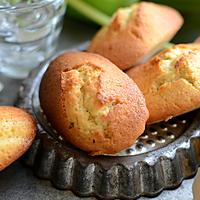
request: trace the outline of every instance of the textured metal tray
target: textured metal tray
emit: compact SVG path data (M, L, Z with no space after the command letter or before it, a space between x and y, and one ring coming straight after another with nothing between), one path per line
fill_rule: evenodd
M42 112L39 103L38 92L40 81L49 63L47 63L33 71L20 88L19 96L16 105L26 109L36 117L38 124L38 135L33 145L23 158L24 162L33 169L36 176L50 180L54 186L60 189L68 189L81 196L95 196L104 199L112 199L117 198L134 199L140 196L154 196L160 193L164 189L175 188L179 186L183 179L191 177L195 174L200 163L200 113L198 110L175 118L168 121L148 126L143 134L136 142L133 146L115 155L97 156L93 157L67 143L54 131Z

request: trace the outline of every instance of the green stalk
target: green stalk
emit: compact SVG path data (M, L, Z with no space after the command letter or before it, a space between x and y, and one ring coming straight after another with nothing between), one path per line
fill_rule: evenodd
M163 46L163 49L166 49L172 47L174 44L170 42L166 42Z
M68 0L68 5L70 6L91 20L100 25L103 26L108 24L110 20L110 17L97 9L87 3L86 3L81 0Z

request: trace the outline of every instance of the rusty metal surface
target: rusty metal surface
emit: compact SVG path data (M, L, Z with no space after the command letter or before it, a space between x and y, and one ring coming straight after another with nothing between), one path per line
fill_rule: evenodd
M28 168L21 164L21 162L17 161L2 172L0 174L0 200L17 200L15 199L26 200L28 199L33 200L75 200L94 200L97 198L84 198L78 197L68 190L58 190L52 187L51 183L48 181L39 179L35 177L32 171ZM58 47L59 51L68 48L74 47L83 42L91 38L96 31L94 28L66 19L64 29L60 38ZM155 200L192 200L192 191L191 187L194 180L192 177L191 179L185 180L183 182L178 188L171 190L172 189L166 190L161 193L156 197L150 199ZM22 80L14 80L0 75L0 79L5 85L5 89L0 94L0 105L13 105L16 98L16 94L18 90ZM178 33L176 37L175 42L192 42L198 36L200 31L199 26L192 26L190 16L185 16L185 24L182 30ZM140 200L149 200L149 198L145 197L141 197ZM198 148L196 146L194 149ZM191 18L194 19L195 17Z
M140 137L135 145L120 154L112 156L100 156L92 157L68 144L67 144L55 134L43 116L39 106L38 91L40 80L48 65L47 64L33 71L28 79L26 79L20 90L17 106L27 109L30 112L37 118L39 131L37 139L28 153L24 157L24 162L29 166L33 168L35 174L39 177L51 180L55 187L61 189L68 189L81 196L95 196L99 198L106 199L121 198L134 199L140 196L154 196L160 193L164 189L175 188L179 186L183 179L191 177L195 174L200 161L200 149L198 148L200 144L200 126L199 122L200 118L200 111L195 111L168 121L147 127L145 133Z

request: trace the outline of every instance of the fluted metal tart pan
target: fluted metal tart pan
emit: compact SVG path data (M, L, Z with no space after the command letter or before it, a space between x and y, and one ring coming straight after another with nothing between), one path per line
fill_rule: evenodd
M38 68L36 68L24 82L20 89L19 96L16 105L27 110L34 115L38 123L38 133L33 145L23 158L24 163L32 168L36 176L42 178L51 180L53 186L59 189L68 189L81 196L95 196L99 198L106 199L122 198L123 199L135 199L141 196L154 196L160 193L164 189L175 188L179 186L183 179L191 177L195 174L200 163L200 111L198 110L189 113L172 119L166 122L158 123L154 125L148 126L143 134L136 142L133 146L118 154L112 155L97 156L93 157L67 143L56 133L48 122L44 114L41 110L38 95L40 81L48 65L48 61L47 63ZM83 49L84 47L78 48Z

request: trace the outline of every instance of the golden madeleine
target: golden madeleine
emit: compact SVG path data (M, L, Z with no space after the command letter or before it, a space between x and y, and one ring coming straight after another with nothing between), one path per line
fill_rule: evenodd
M120 8L114 15L110 23L106 26L102 27L94 37L88 49L89 52L97 53L107 58L117 65L120 69L125 70L135 65L140 64L149 58L161 49L162 49L164 44L169 41L173 37L183 24L183 19L181 15L177 11L172 8L166 6L148 2L141 2L130 7L124 8Z
M182 44L178 45L175 45L172 47L165 50L156 56L150 61L145 64L134 67L126 72L136 83L143 93L145 97L150 116L148 120L149 124L168 119L173 117L193 110L200 107L200 44Z
M148 118L148 113L143 95L135 83L130 78L107 59L95 54L82 52L67 52L52 61L42 79L40 87L40 102L43 110L49 121L59 134L63 135L65 139L79 148L88 152L93 155L100 154L110 154L118 152L132 145L135 141L143 132L145 128L145 124Z
M36 134L36 124L32 116L23 110L18 108L7 106L0 106L0 171L7 167L9 165L17 159L29 148L33 141Z

